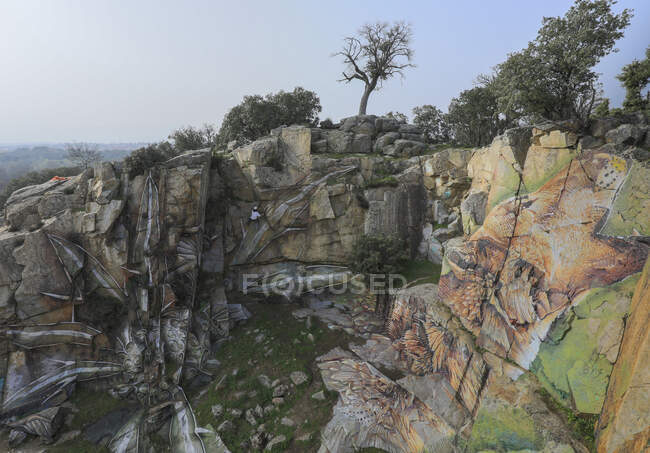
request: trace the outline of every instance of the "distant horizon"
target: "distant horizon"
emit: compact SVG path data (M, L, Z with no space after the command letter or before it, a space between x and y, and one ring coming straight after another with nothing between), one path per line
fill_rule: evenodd
M165 140L172 131L185 126L219 125L227 111L249 95L293 90L296 85L316 92L324 109L318 117L336 121L356 114L362 90L361 83L338 84L343 66L339 58L330 56L339 49L343 38L367 22L404 20L413 26L416 67L406 71L404 79L388 80L383 89L370 95L368 113L380 115L396 110L412 118L411 108L429 103L446 112L450 100L466 89L473 88L477 75L484 74L535 38L544 16L563 16L574 1L555 0L539 3L504 0L492 5L475 0L463 4L442 2L411 2L404 4L382 1L366 4L334 1L326 7L290 0L272 4L260 0L241 3L201 0L185 3L149 0L133 3L112 0L40 2L32 0L8 0L0 7L0 57L4 63L3 82L0 86L0 146L32 144L61 144L73 142L110 143L153 143ZM620 107L625 91L616 77L624 65L643 57L650 40L650 2L639 0L620 0L613 10L634 9L632 22L616 45L620 52L607 55L596 68L611 106Z
M110 151L118 151L135 149L155 143L156 142L11 142L9 143L0 143L0 154L10 153L25 148L32 149L40 147L46 147L55 150L65 150L66 145L73 143L85 143L89 145L97 147L99 152Z

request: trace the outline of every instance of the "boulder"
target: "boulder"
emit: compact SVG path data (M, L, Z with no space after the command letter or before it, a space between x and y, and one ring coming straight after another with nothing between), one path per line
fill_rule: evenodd
M374 144L373 151L376 153L382 154L384 149L389 145L393 144L396 140L400 138L400 134L396 132L388 132L382 134L376 139Z
M483 224L486 214L486 210L488 195L486 192L476 192L468 195L462 202L460 208L464 233L469 235L473 233L479 226Z
M354 135L352 142L352 152L357 153L366 154L372 152L372 140L369 134L358 133Z
M621 124L620 120L612 117L606 118L600 118L592 120L590 126L590 135L595 137L604 139L606 134L611 130L614 129Z
M533 131L533 136L537 136L539 133L539 145L545 148L565 148L574 147L577 143L578 137L576 133L569 131L553 130L548 133L540 133L536 130Z
M395 118L380 117L375 120L375 129L378 133L395 132L399 132L400 124Z
M644 129L634 124L624 124L605 133L605 138L606 142L621 146L628 146L641 144L645 133Z
M290 378L293 384L297 386L298 386L307 382L308 382L309 378L308 378L307 374L301 371L295 371L291 373L290 374Z
M5 216L8 223L13 229L18 230L22 229L29 230L33 230L41 226L41 219L38 210L40 199L36 197L32 197L12 202L8 201L5 210Z
M310 200L310 216L318 220L333 219L336 217L331 205L327 186L321 185L314 193Z
M397 139L393 144L385 146L383 149L383 153L390 156L397 157L405 156L408 157L423 154L427 147L424 143L416 141L411 140Z
M327 152L331 153L342 154L352 153L352 145L354 134L340 130L331 130L326 133L327 148Z

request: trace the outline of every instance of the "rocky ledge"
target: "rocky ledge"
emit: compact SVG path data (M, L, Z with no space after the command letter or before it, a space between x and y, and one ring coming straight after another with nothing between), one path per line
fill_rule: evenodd
M647 382L647 325L650 182L648 126L644 118L598 120L585 132L566 122L511 130L481 149L437 148L426 144L417 128L385 118L365 116L346 119L334 129L283 126L264 138L228 152L192 151L138 174L120 164L104 163L71 178L60 178L15 192L5 205L5 223L0 228L0 330L2 343L0 420L13 446L37 436L47 444L75 437L69 421L69 399L79 392L101 392L129 405L128 418L116 409L108 432L96 427L92 442L114 451L236 451L244 447L222 443L229 424L206 430L200 427L192 407L203 403L200 396L189 401L185 392L221 380L217 352L229 342L236 325L251 317L248 309L234 300L303 301L293 314L308 323L313 318L358 339L322 355L316 362L326 388L338 395L332 417L321 433L321 452L343 452L370 446L388 451L469 451L618 452L638 450L650 437L650 407L642 390ZM352 243L363 233L393 233L406 239L411 257L443 264L438 286L417 281L393 295L388 321L377 319L370 310L308 300L304 293L346 283L353 277L347 266ZM288 432L270 438L260 431L246 448L299 448ZM263 215L258 221L247 221L254 205ZM273 347L265 344L264 354L272 355Z

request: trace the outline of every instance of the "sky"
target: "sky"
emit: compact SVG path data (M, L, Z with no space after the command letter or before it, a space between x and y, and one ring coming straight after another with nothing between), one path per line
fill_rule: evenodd
M343 66L339 58L332 57L345 38L366 22L403 20L412 24L416 67L406 71L404 80L396 77L369 98L368 113L381 114L394 110L409 114L414 106L432 103L445 111L452 97L473 86L477 75L484 73L535 38L543 16L562 16L573 2L566 0L524 1L520 0L366 1L277 1L61 0L0 0L0 143L89 141L94 142L150 142L164 140L171 131L185 125L220 124L226 112L246 95L291 90L298 85L318 93L323 109L320 117L336 120L356 114L362 90L361 83L337 83ZM620 106L625 92L615 77L633 58L642 58L650 40L650 2L646 0L620 0L614 9L633 8L635 14L624 38L616 44L620 51L604 58L597 68L611 106Z

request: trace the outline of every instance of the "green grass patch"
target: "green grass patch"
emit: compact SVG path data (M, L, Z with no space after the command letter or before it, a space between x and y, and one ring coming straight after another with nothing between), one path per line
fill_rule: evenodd
M113 411L134 403L132 401L116 399L111 396L105 391L98 391L78 386L72 395L70 401L78 411L73 413L73 417L66 431L81 430L85 427L93 423L100 418ZM76 453L109 452L107 448L92 443L84 439L82 434L74 439L56 446L49 447L46 451L56 453Z
M77 387L70 400L70 402L79 410L73 416L69 429L74 430L81 429L109 413L133 403L132 401L117 399L111 396L105 391L95 391L87 388Z
M295 320L291 313L298 306L256 303L247 305L253 316L245 325L237 327L232 333L233 337L216 353L216 357L222 364L222 368L210 386L208 392L197 398L200 388L188 394L200 426L210 424L216 428L225 420L231 420L235 426L235 430L219 434L232 453L247 451L241 448L241 442L249 439L256 429L247 422L244 416L233 418L228 409L238 409L244 412L259 405L263 408L272 404L272 390L262 386L257 377L263 373L272 380L281 379L284 384L290 384L289 374L294 371L304 371L310 378L309 382L296 387L290 387L290 394L283 403L258 421L265 424L265 431L273 436L284 435L287 440L273 451L299 452L316 451L320 443L320 431L330 419L337 394L325 391L326 399L321 401L310 398L315 393L324 389L319 371L315 364L315 358L338 346L346 347L354 338L339 330L331 330L316 319L312 319L312 326L309 331L304 322ZM210 408L219 403L224 407L223 416L216 420ZM285 426L280 422L284 416L290 418L295 422L295 426ZM300 442L295 439L304 434L312 434L309 442ZM255 338L264 333L264 340L257 342ZM313 343L306 337L310 332L314 339ZM217 390L215 384L223 379Z
M471 147L466 146L462 146L449 143L441 143L439 144L429 145L426 150L419 155L432 155L444 150L449 149L455 148L460 149L470 149Z
M395 187L399 185L399 181L395 177L391 175L392 176L388 176L377 178L373 178L365 183L365 188L373 188L377 187L388 186Z
M432 283L437 284L439 280L442 266L426 260L410 260L403 270L402 274L406 279L408 283L417 282L417 284Z
M564 406L554 399L552 395L544 388L539 388L536 392L551 411L557 414L566 421L567 426L571 429L577 439L581 441L591 452L595 452L595 427L599 417L599 414L586 414L578 413Z

